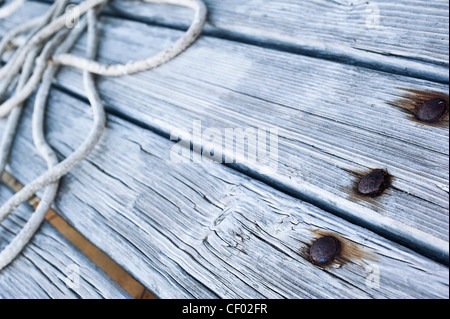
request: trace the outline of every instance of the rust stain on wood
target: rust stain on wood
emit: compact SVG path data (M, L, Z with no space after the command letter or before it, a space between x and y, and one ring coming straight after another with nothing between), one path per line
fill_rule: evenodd
M387 190L392 186L392 182L394 178L387 170L383 169L371 169L373 170L362 172L355 172L358 178L356 180L353 187L353 193L358 197L362 199L369 197L373 198L378 197L386 193ZM382 180L378 181L379 177Z
M376 197L382 195L386 189L390 188L392 181L392 177L386 170L380 169L374 169L361 177L356 188L357 193L363 196Z
M305 246L300 252L301 255L309 261L310 257L309 253L311 245L318 239L327 236L331 236L339 240L340 244L340 252L338 256L329 264L325 266L317 266L323 268L335 267L339 268L348 263L352 263L364 267L364 264L367 264L367 260L376 261L378 258L374 252L370 252L362 245L344 237L341 235L334 233L318 229L308 229L314 234L309 242L304 242Z
M399 88L405 92L402 98L394 101L388 101L387 103L393 106L401 108L405 112L410 115L411 120L423 125L444 126L448 126L449 120L449 96L443 93L430 91L425 91L413 89Z
M346 170L351 176L353 183L349 186L341 186L340 189L342 191L347 195L346 199L353 202L362 202L362 201L371 205L371 209L377 211L382 208L380 200L377 200L381 197L389 194L389 190L393 188L392 187L396 177L389 173L387 169L374 168L370 169L370 168L366 170ZM375 171L383 171L385 176L384 182L380 191L369 195L362 194L359 188L362 178Z

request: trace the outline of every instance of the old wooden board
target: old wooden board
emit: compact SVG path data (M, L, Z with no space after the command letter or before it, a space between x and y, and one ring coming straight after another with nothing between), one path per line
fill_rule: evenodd
M45 222L31 242L14 262L0 272L0 299L16 298L21 299L35 299L50 298L54 299L69 298L131 298L128 294L84 255L59 234L57 230ZM20 230L28 219L33 210L28 204L24 204L0 225L0 251L13 239L16 233ZM0 202L4 202L14 193L4 185L0 183Z
M448 69L449 43L448 25L449 21L449 2L445 0L418 0L414 1L402 0L393 2L386 0L369 1L361 0L321 0L295 1L277 0L273 1L259 0L244 1L238 0L204 0L210 12L205 32L210 35L273 48L367 67L394 73L403 74L448 83L449 79ZM189 25L191 14L186 8L164 5L147 5L134 1L112 1L109 14L113 15L161 25L179 28L185 28Z
M448 267L424 257L400 245L285 194L218 163L206 160L198 164L176 164L171 159L170 154L176 144L150 131L110 115L107 130L101 142L88 159L63 179L60 193L55 204L55 210L93 243L102 249L138 280L162 298L238 298L448 298ZM84 101L55 89L49 102L47 129L49 140L61 156L66 157L80 144L91 123L89 107ZM45 170L45 165L36 153L30 138L31 110L27 109L13 153L10 170L23 183L27 183ZM337 263L325 268L312 265L307 258L308 245L321 234L333 234L342 240L343 253ZM378 286L374 277L380 274ZM65 122L58 121L64 115Z
M335 35L317 45L311 41L295 43L296 36L287 34L292 26L281 32L277 42L274 33L260 25L260 33L242 18L238 28L209 25L205 36L184 54L158 70L122 79L101 79L100 88L107 105L113 121L111 142L123 156L111 153L104 143L98 159L92 159L80 168L84 179L74 172L67 179L57 207L78 228L83 229L86 235L160 296L247 296L356 297L448 296L448 269L386 239L391 238L440 261L448 264L448 122L434 127L417 123L409 113L394 104L410 89L448 92L448 84L447 59L439 60L440 41L426 45L435 52L428 56L413 46L426 38L414 37L411 52L402 47L396 54L386 45L386 54L349 46ZM203 128L277 128L279 133L278 165L275 174L265 175L259 170L265 166L252 163L231 166L267 183L261 184L220 165L207 162L184 169L169 161L171 132L190 140L194 121L202 121ZM103 20L102 62L124 62L154 53L173 42L181 33L173 29L184 25L153 17L154 22L170 27L150 26L122 19L108 18ZM308 264L304 251L308 243L323 229L347 238L354 254L363 248L364 253L341 267L322 270ZM359 176L370 169L382 167L394 175L393 185L381 198L367 200L354 195L353 190ZM61 90L79 97L83 96L79 73L66 69L56 83ZM19 15L2 22L0 32L47 8L41 4L30 2ZM82 136L71 136L67 129L53 138L61 155L67 155ZM18 150L11 170L26 183L34 176L17 161L24 154L32 154L30 144ZM379 268L389 279L374 290L367 280ZM218 2L209 3L213 22L226 15ZM84 213L87 205L90 210L88 221L73 216L69 208L74 206ZM139 6L119 9L134 19L142 19L135 13ZM314 204L317 208L276 191L271 186ZM68 96L57 97L58 104L73 104ZM344 64L301 56L297 53L338 61ZM276 219L286 208L288 223ZM84 54L82 42L75 52ZM391 73L363 69L361 65ZM205 143L194 143L194 148L206 147ZM433 4L431 12L443 12ZM145 240L156 237L155 246ZM90 187L93 171L98 175ZM328 276L339 278L328 284ZM425 286L419 280L427 281L433 288ZM252 10L241 14L254 17ZM267 17L275 12L268 6ZM292 230L279 233L278 227ZM376 231L376 235L357 225ZM376 251L377 258L365 250ZM150 161L154 156L163 163ZM389 282L399 273L397 281Z
M311 202L329 211L403 243L423 253L448 264L448 177L449 171L448 120L437 126L425 125L414 120L414 116L401 107L394 105L411 89L444 93L448 91L448 85L298 55L211 37L204 37L181 56L156 70L129 77L100 79L99 87L110 111L169 137L173 132L190 140L195 121L201 121L203 129L214 128L222 131L227 128L277 128L279 139L276 168L272 175L260 173L266 166L243 162L240 169L284 191ZM167 46L181 35L179 31L113 18L104 18L100 60L106 62L123 62L147 56ZM392 186L383 196L376 198L362 198L353 192L360 175L377 168L386 169L393 177ZM78 95L84 95L80 73L66 68L58 79L58 86ZM200 149L207 143L194 139L194 147ZM83 41L75 51L83 55ZM215 146L222 147L221 140ZM132 32L136 37L128 37Z
M168 136L175 132L185 137L191 134L194 121L201 121L204 128L274 127L278 129L279 145L276 172L270 176L260 175L258 164L244 164L243 168L266 182L342 216L405 243L448 264L448 121L438 126L424 125L413 120L413 116L402 108L392 105L411 89L445 92L449 89L447 85L350 66L208 37L204 37L180 57L157 70L126 78L104 79L100 81L101 92L112 111ZM177 31L111 18L104 20L101 60L108 62L123 62L146 56L168 45L181 34ZM354 187L361 174L373 168L384 168L395 177L392 186L383 197L373 199L362 198L354 194ZM59 85L72 92L83 95L79 72L67 69L59 79ZM76 52L81 54L84 49L81 44ZM131 32L137 36L130 39Z

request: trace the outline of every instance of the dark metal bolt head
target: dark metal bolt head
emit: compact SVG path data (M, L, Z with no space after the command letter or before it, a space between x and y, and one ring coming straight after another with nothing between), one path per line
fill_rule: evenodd
M389 177L388 173L380 169L377 169L362 177L362 178L358 186L358 192L363 195L368 196L376 196L382 193L388 186L388 177Z
M311 246L309 250L309 256L310 260L313 264L321 266L325 266L329 264L339 255L341 250L341 246L340 241L336 238L332 236L325 236L316 240Z
M440 122L445 116L449 109L449 106L447 101L443 99L439 98L433 98L421 104L417 109L415 114L418 120L431 123Z

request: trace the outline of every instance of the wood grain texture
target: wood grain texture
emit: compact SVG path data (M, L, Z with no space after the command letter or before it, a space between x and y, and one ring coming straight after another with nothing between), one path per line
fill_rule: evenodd
M91 156L62 180L61 190L54 207L66 220L97 246L101 248L139 281L161 298L425 298L446 298L448 294L448 268L371 232L325 212L314 206L291 197L216 162L207 161L197 164L177 164L170 160L170 152L174 143L152 132L110 115L106 132ZM50 99L47 124L49 141L63 158L68 156L83 139L91 124L89 107L84 102L54 89ZM30 139L30 109L27 108L12 156L11 173L26 184L46 168L35 152ZM322 232L335 234L341 238L343 245L342 263L323 269L312 265L305 254L308 245ZM373 269L379 269L380 283L378 288L369 285ZM63 116L67 120L63 123L57 120Z
M49 298L53 299L82 298L92 299L103 298L131 298L126 292L99 269L84 255L59 234L55 228L44 222L37 234L16 260L0 272L0 299L45 299ZM13 239L14 234L18 233L32 212L32 208L25 203L0 225L0 251ZM13 195L12 191L0 183L0 204ZM79 271L79 278L78 287L71 287L71 279L75 282L74 271ZM65 283L69 282L69 286Z
M369 1L357 0L277 0L273 1L259 0L244 1L238 0L204 0L209 10L209 22L205 29L207 33L215 36L233 39L324 58L338 60L345 63L356 64L376 69L448 83L449 47L449 3L445 0L417 0L413 1L403 0L393 2L386 0ZM133 1L113 1L110 6L110 14L183 29L189 26L192 13L187 9L175 6L144 4Z
M277 128L279 133L279 159L276 173L270 176L262 175L257 164L241 165L243 169L270 184L371 229L400 241L448 264L448 234L449 145L448 120L438 126L423 125L413 120L413 116L403 109L392 104L407 93L406 89L442 92L448 92L448 85L381 72L204 36L192 47L176 59L158 69L130 77L100 79L99 88L110 111L168 136L175 131L185 137L190 137L194 121L201 121L204 128L245 128L254 127ZM166 47L181 35L179 31L111 18L103 19L100 60L107 63L121 63L146 57ZM385 169L394 176L392 187L381 197L375 199L358 197L354 192L355 185L362 174L374 168ZM80 72L65 68L58 80L58 85L76 94L84 95ZM83 55L84 49L82 40L74 52ZM17 14L7 24L18 23ZM29 3L36 8L44 9L42 4Z
M441 126L431 126L418 123L404 109L390 105L407 93L403 88L448 92L448 86L410 78L388 74L212 38L203 38L180 57L157 70L130 77L109 79L101 78L99 86L103 97L112 111L167 135L176 132L187 139L192 134L194 121L201 121L203 128L277 128L279 136L278 164L276 173L270 176L262 175L255 164L242 165L244 169L271 184L379 231L394 235L412 247L419 247L442 260L448 260L448 207L449 146L448 120ZM179 36L178 32L110 19L104 21L101 60L107 62L123 62L147 55L166 45ZM362 198L354 194L354 188L361 175L374 168L385 169L394 176L392 187L380 198ZM67 68L58 79L58 85L83 96L80 73ZM130 32L141 36L130 40ZM154 41L144 41L150 34Z

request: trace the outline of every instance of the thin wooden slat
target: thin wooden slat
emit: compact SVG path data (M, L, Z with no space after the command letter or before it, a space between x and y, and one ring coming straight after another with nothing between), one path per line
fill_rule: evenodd
M209 10L209 22L205 29L208 34L277 48L283 50L331 59L410 76L448 83L449 47L449 3L445 0L418 0L414 1L404 0L394 2L387 0L370 1L330 0L278 0L274 1L258 0L247 1L235 0L204 0ZM182 28L189 26L192 13L187 9L174 6L145 4L135 1L116 1L111 3L110 14L135 19L146 22Z
M261 174L259 169L265 165L243 164L243 168L269 183L379 232L391 236L448 264L448 208L449 145L448 120L437 126L420 124L402 108L391 105L412 89L448 93L448 86L427 81L380 72L212 38L204 37L181 56L156 70L129 77L100 79L100 90L111 111L167 135L176 132L187 138L193 131L194 121L201 121L203 129L217 128L223 131L227 128L277 128L279 137L278 161L275 173L269 176ZM166 46L181 34L175 31L113 19L104 19L103 24L103 38L100 59L105 62L123 62L146 56ZM394 177L391 188L383 196L376 198L363 198L355 194L354 189L360 175L376 168L386 169ZM58 85L77 94L84 95L80 72L66 68L58 79ZM82 44L75 52L83 54ZM134 33L137 37L129 38L129 33ZM203 145L194 145L198 150Z
M45 299L50 298L54 299L79 298L113 298L117 299L131 298L126 292L97 267L84 255L59 234L59 232L45 221L36 235L18 258L0 272L0 299ZM32 212L32 208L28 204L24 204L0 225L0 251L4 248L20 230ZM0 204L12 196L13 192L4 185L0 183Z
M160 298L264 298L446 298L448 294L448 267L429 259L360 227L327 213L316 207L286 195L220 164L208 161L198 164L176 164L169 158L174 143L152 132L111 115L108 118L108 127L101 141L89 158L63 179L60 193L55 204L55 210L92 242L102 249ZM47 127L49 141L62 157L68 156L81 142L92 123L89 108L85 103L55 89L52 93L49 105ZM36 154L30 138L30 125L31 113L28 107L12 156L10 171L25 184L45 170L44 164ZM321 233L331 233L341 238L343 245L342 265L322 269L310 263L306 255L307 245ZM379 273L379 288L373 276Z

